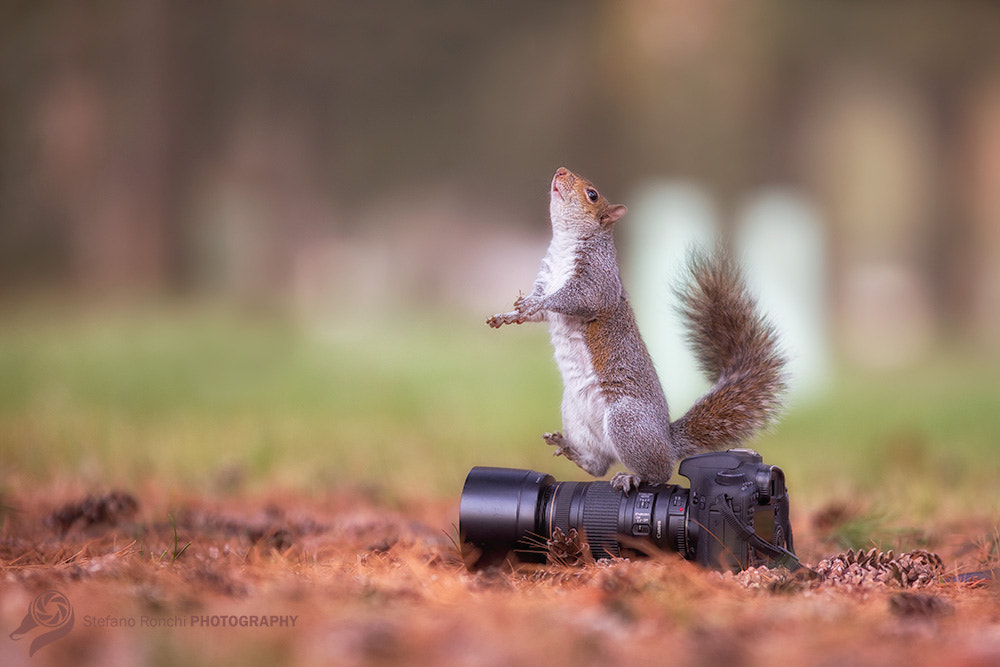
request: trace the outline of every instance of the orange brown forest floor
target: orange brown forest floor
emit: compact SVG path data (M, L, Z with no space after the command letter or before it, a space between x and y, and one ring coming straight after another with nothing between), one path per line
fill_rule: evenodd
M1000 665L1000 588L991 583L955 583L942 576L912 590L895 584L789 580L764 572L721 575L671 556L660 560L614 561L579 567L551 566L467 573L456 545L457 503L384 501L366 494L181 497L153 488L90 497L61 488L18 489L3 496L0 548L0 665L96 664L107 665L167 664L512 665L662 664L677 665ZM986 566L996 559L995 528L971 522L941 526L920 545L942 557L945 575ZM793 517L798 553L810 565L844 550L831 537L847 510L830 508ZM48 590L62 594L73 610L73 628L29 655L31 642L49 630L37 625L13 639L37 597Z

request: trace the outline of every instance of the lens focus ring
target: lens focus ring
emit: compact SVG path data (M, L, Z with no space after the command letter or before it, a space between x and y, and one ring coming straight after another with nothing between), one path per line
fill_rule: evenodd
M619 529L618 520L623 498L621 492L607 484L592 483L581 499L583 503L582 522L591 551L595 558L610 557L618 557L620 553L618 539Z

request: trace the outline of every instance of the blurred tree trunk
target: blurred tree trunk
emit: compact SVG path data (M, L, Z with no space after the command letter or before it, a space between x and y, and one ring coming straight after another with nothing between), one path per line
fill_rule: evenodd
M171 77L170 12L163 0L143 0L97 11L80 5L55 3L21 19L20 29L36 32L36 40L20 62L33 76L9 83L26 137L18 142L21 153L13 157L24 172L17 180L29 193L17 210L22 218L12 224L39 227L39 241L28 252L59 255L63 275L84 292L162 287L168 282L177 245L170 216L177 197L174 140L176 93Z
M168 280L174 241L171 237L171 203L173 199L173 96L178 94L171 84L169 42L170 16L163 0L124 3L121 13L111 21L109 38L115 43L110 56L120 62L110 64L108 95L113 102L105 109L108 145L102 147L102 168L96 179L91 206L80 204L71 208L84 219L73 225L74 272L86 288L105 289L119 286L161 288Z

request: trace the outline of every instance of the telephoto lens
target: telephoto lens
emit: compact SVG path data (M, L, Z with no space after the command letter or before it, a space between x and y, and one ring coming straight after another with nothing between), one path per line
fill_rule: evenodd
M553 561L553 539L575 534L594 559L640 556L672 551L710 568L736 570L759 564L774 563L795 569L798 565L792 552L792 537L784 475L778 467L763 464L760 455L750 449L696 455L682 461L677 472L691 480L691 488L670 484L642 484L627 495L612 487L609 482L557 482L551 475L529 470L475 466L467 475L460 507L460 528L466 565L474 570L511 560L535 562Z

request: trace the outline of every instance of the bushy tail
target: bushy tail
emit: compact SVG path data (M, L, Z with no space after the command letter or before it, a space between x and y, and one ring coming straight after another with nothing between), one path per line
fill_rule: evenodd
M781 410L786 381L784 367L786 360L779 348L778 336L772 325L758 312L756 300L748 293L736 262L721 250L713 254L693 253L690 260L691 281L678 291L681 312L688 321L688 336L702 368L713 382L713 387L685 414L671 424L672 440L684 456L706 451L738 446L760 429L772 422Z

